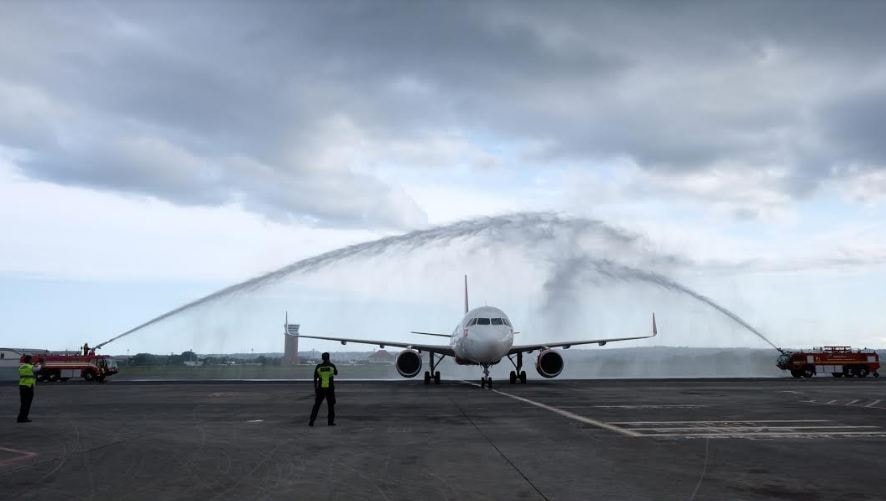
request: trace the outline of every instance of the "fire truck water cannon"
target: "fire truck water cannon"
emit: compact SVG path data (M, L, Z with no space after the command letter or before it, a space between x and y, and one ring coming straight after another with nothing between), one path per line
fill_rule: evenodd
M880 362L878 352L866 348L853 350L850 346L826 346L807 350L802 350L795 352L779 349L781 353L776 364L779 369L786 370L795 378L805 377L809 378L816 374L831 374L834 378L845 377L855 377L862 378L872 375L879 378Z

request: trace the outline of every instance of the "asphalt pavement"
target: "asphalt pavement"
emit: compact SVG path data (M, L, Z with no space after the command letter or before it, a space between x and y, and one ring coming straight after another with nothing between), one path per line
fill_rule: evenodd
M5 418L0 421L0 481L6 499L419 499L427 500L466 499L828 499L886 499L886 380L876 379L549 380L535 379L523 386L500 382L490 391L467 381L446 381L438 386L411 380L380 382L341 381L337 386L337 427L326 427L324 407L314 428L306 426L313 398L310 382L285 381L71 384L38 385L30 423L14 423L19 398L14 383L0 386Z

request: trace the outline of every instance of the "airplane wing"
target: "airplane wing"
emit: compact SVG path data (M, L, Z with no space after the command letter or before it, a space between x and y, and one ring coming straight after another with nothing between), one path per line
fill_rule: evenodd
M590 344L598 344L602 346L609 342L623 341L630 340L651 338L657 336L657 328L654 313L652 319L652 334L645 336L639 336L615 338L590 339L573 341L562 342L544 343L525 345L513 345L508 354L511 355L519 353L560 347L564 348L568 348L575 345Z
M334 337L306 335L300 334L296 337L333 341L339 342L343 345L350 343L377 345L381 348L387 346L398 347L443 355L454 356L452 348L448 345L435 345L416 343L393 342L350 338Z

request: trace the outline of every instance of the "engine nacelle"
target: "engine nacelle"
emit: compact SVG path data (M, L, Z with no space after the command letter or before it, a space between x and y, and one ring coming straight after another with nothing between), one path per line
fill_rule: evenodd
M395 363L396 369L401 376L408 378L412 378L419 374L422 368L422 361L421 357L417 351L407 349L402 351L397 357Z
M552 378L556 377L561 373L564 366L564 362L562 357L559 352L552 350L545 350L539 354L536 363L536 368L539 375L546 378Z

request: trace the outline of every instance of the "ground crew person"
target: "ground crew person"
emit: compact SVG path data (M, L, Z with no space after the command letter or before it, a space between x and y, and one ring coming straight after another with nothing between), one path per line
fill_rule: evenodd
M20 397L20 409L17 420L18 423L32 422L28 417L34 394L34 388L36 381L34 366L32 364L32 357L29 355L25 355L22 360L18 368Z
M310 417L309 426L313 426L321 404L325 398L327 402L328 416L328 426L335 426L334 420L335 416L334 409L335 402L334 385L334 376L337 375L337 369L335 365L330 362L330 354L325 351L322 355L322 362L315 367L313 379L315 391L315 402Z

